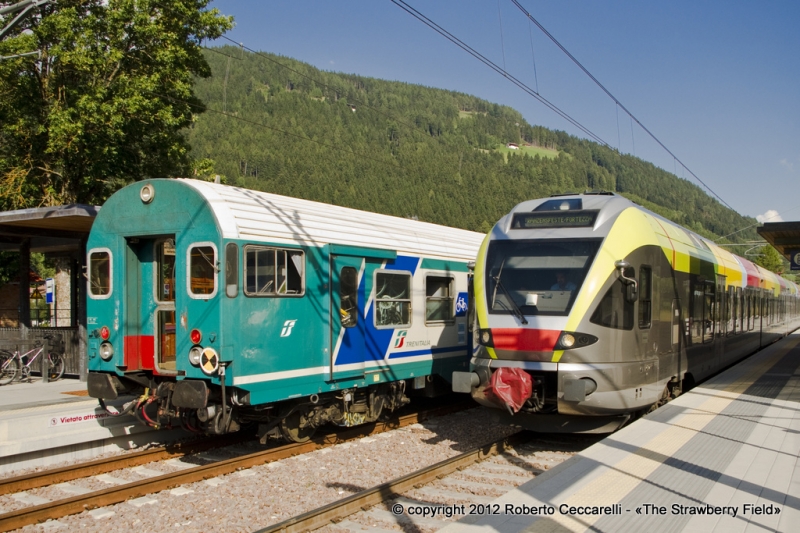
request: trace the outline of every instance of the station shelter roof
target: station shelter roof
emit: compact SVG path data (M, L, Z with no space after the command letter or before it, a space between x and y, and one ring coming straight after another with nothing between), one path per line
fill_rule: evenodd
M46 253L72 252L80 250L88 235L100 207L79 204L46 207L0 212L0 251L17 251L25 240L29 239L31 252Z
M800 221L784 222L765 223L757 229L758 234L774 247L785 257L790 260L790 252L794 250L800 250Z

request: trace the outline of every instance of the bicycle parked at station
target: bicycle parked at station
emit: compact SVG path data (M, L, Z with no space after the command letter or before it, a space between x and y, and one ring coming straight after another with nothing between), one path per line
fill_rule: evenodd
M15 380L29 380L33 364L44 351L44 344L23 353L19 351L0 350L0 385L5 385ZM55 351L51 351L46 354L48 373L48 380L53 381L58 380L63 376L65 369L65 360L64 355ZM45 335L44 338L50 340L52 344L61 344L61 335Z

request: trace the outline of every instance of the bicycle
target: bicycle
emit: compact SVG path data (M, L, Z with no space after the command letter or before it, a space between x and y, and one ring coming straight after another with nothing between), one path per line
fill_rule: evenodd
M44 351L44 345L35 347L27 352L23 353L16 351L0 350L0 385L4 385L10 383L19 377L20 380L30 380L31 366ZM48 380L53 381L58 380L63 376L65 369L65 360L63 355L52 351L46 354L48 366ZM61 336L46 335L45 338L51 340L61 341Z

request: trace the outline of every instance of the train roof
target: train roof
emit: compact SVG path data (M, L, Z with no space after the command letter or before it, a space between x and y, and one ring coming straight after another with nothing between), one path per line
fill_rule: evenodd
M538 238L565 237L565 228L571 238L594 238L607 236L617 217L627 209L634 208L659 221L660 231L669 236L671 246L683 248L685 253L702 257L707 256L727 274L733 274L731 268L739 271L742 285L769 289L797 294L800 289L793 283L763 268L720 247L716 243L621 196L610 192L587 192L552 196L548 198L529 200L517 204L493 229L492 238L506 239L531 238L534 230ZM541 217L551 212L553 216L540 227L533 225L529 228L516 220L515 215L523 217L531 213ZM596 215L586 217L586 222L579 222L574 226L570 226L569 216L596 211ZM537 219L531 218L532 225L538 223ZM558 225L561 221L566 225Z
M485 234L445 226L274 194L196 180L181 179L175 180L197 191L206 201L216 217L223 238L318 245L333 243L352 246L394 250L413 254L473 260Z

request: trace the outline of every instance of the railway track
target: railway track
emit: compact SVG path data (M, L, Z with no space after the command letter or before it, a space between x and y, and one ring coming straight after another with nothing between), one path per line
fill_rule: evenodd
M97 491L93 491L54 501L38 503L35 497L28 499L33 505L0 515L0 531L8 531L96 508L107 506L190 483L219 476L255 466L306 453L347 441L410 425L429 418L458 411L475 405L471 402L462 402L398 417L389 422L368 425L332 433L301 444L293 443L195 467L184 467L178 471L159 475ZM85 477L189 454L190 446L183 449L160 448L123 456L13 478L0 483L0 495L33 488L49 486ZM208 442L205 449L216 445Z
M395 527L405 530L437 530L465 515L478 515L490 512L503 512L503 507L491 503L495 496L515 488L570 457L572 452L577 452L600 439L596 437L562 435L548 441L539 441L536 445L524 447L526 443L542 436L528 431L521 431L510 436L473 449L407 475L260 530L256 533L291 533L320 530L328 533L362 531L396 531ZM552 447L561 450L554 453Z

